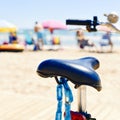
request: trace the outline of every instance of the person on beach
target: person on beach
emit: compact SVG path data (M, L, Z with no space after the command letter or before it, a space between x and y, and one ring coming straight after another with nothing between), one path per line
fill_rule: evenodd
M102 40L100 41L101 51L102 53L103 51L103 47L106 46L110 46L110 48L109 52L112 52L113 48L113 43L111 39L111 32L107 31L109 32L107 32L102 36Z
M18 43L18 40L16 32L10 32L9 39L9 43L12 44Z
M35 52L37 50L43 50L44 41L44 37L42 36L44 36L43 29L42 25L40 23L36 22L34 28L34 30L37 36L37 39L34 43L35 46L34 47Z
M82 30L78 30L76 33L76 37L78 46L82 49L84 49L86 46L91 47L95 47L95 44L89 40L87 38L86 40L84 34Z

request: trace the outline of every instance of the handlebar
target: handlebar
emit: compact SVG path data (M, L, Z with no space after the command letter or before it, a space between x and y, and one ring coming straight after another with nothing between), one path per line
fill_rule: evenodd
M86 29L90 32L95 31L93 32L97 31L96 26L100 24L98 21L97 16L95 16L94 15L93 20L75 20L67 19L66 22L67 25L81 25L86 26Z

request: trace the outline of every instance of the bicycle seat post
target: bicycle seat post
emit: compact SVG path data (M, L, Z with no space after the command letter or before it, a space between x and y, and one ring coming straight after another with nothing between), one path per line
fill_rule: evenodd
M81 112L86 112L86 87L87 86L83 85L79 87L78 90L78 111Z

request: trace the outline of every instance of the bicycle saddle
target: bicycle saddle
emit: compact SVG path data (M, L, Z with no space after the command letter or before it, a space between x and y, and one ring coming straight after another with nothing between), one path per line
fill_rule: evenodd
M76 85L80 86L81 85L88 85L93 87L99 91L101 90L101 81L98 75L95 71L99 66L99 62L96 58L92 57L84 57L84 58L72 60L68 60L54 59L50 59L46 60L39 64L38 68L37 69L37 73L42 77L52 77L61 76L66 78Z

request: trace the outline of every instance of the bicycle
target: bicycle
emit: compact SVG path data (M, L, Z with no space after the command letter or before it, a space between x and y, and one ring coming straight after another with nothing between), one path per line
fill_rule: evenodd
M62 104L63 94L63 90L64 88L65 98L65 109L64 116L65 120L96 120L96 118L92 118L91 115L92 114L87 113L86 106L86 85L90 86L94 88L98 91L100 91L102 87L101 85L101 81L99 75L94 71L99 68L99 60L94 57L85 57L83 58L72 60L55 59L51 59L45 60L44 61L40 63L37 69L37 71L38 75L45 78L50 77L54 77L57 83L57 101L58 101L56 113L55 120L61 120L62 118ZM72 20L67 20L66 23L69 24L86 25L87 30L92 31L96 31L96 26L99 25L98 20L97 22L97 17L94 17L93 21L89 20L84 21ZM80 94L78 105L78 111L72 111L71 108L71 104L73 101L73 96L72 92L68 83L68 81L72 82L75 86L75 89L79 89L79 96Z

